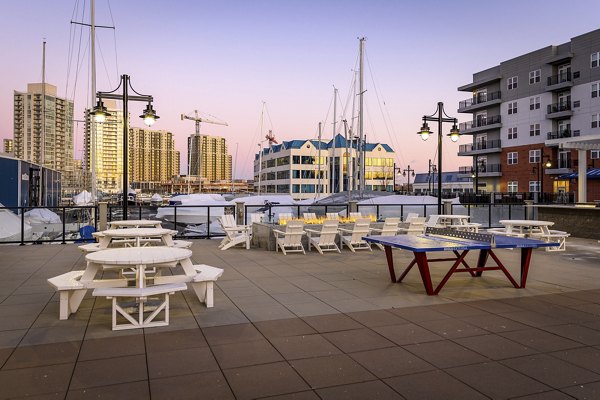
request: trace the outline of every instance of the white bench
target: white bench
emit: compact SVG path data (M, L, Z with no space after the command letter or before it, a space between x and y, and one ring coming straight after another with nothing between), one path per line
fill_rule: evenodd
M68 319L70 314L76 312L88 288L79 281L85 272L82 269L75 271L70 271L60 275L48 279L47 282L59 292L59 319L64 320ZM94 281L94 285L99 286L108 286L112 287L127 286L127 279L104 279L99 281Z
M86 244L78 246L78 248L82 251L86 253L91 252L102 250L99 246L99 243L90 243Z
M174 240L173 242L173 246L171 247L180 248L185 248L187 249L191 247L193 242L181 240Z
M47 279L48 283L56 289L59 293L60 298L59 307L59 319L64 320L68 319L69 315L77 310L80 303L80 300L75 303L73 295L77 292L84 294L85 292L85 286L78 281L84 273L83 269L78 271L72 271Z
M562 231L554 230L550 230L548 234L538 233L532 234L532 238L536 238L542 240L546 242L557 242L560 244L557 246L544 247L546 251L566 251L566 238L570 236L570 234L566 232Z
M224 270L222 269L203 264L193 266L197 273L192 280L192 285L194 290L200 301L205 303L207 308L214 307L214 293L213 295L214 282L223 274Z
M512 237L517 237L524 238L525 236L526 235L518 232L507 232L505 228L489 228L485 231L488 233L494 234L496 235L500 235Z
M169 295L177 291L182 291L187 289L186 283L168 283L141 288L135 287L112 287L98 288L94 290L93 295L106 297L112 300L112 330L118 330L142 328L160 326L165 326L169 324ZM126 309L119 304L118 299L122 297L139 299L137 310L137 315L128 313ZM148 317L145 316L144 302L145 304L150 296L164 295L164 300L152 311ZM120 324L117 323L117 313L126 319L128 322ZM164 310L164 320L156 320L156 317Z

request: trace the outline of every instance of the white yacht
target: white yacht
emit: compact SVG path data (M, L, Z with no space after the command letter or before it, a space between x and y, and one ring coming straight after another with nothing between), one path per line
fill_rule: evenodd
M172 197L169 201L169 207L159 207L157 210L156 218L165 220L171 222L175 222L175 211L176 213L176 219L178 224L206 224L210 217L210 222L216 221L217 217L225 214L225 209L228 205L230 207L235 204L226 200L222 195L216 194L191 194L187 195L180 195Z

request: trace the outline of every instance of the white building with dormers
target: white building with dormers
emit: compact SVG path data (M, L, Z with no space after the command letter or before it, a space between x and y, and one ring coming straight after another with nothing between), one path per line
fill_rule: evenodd
M358 164L358 154L356 141L348 142L339 134L329 141L307 140L293 140L263 148L260 153L255 154L254 163L254 188L256 193L290 194L296 200L320 197L348 190L349 186L354 190L358 190L360 179ZM395 153L389 145L382 143L365 143L364 147L365 155L364 171L365 179L365 191L393 191L393 181Z

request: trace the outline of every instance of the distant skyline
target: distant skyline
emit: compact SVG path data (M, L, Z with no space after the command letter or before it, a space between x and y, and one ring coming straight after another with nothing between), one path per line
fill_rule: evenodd
M324 122L323 140L332 138L333 86L339 88L338 119L350 97L351 83L358 56L358 37L366 37L364 131L369 142L389 143L397 154L396 164L405 169L408 164L418 172L427 172L428 159L436 160L436 139L423 143L416 133L423 115L435 112L437 101L444 101L446 112L463 123L471 115L457 113L458 103L470 96L456 87L472 82L472 74L536 49L567 42L573 37L599 28L600 2L596 0L564 2L539 0L491 2L471 1L428 1L410 2L375 0L367 3L355 1L172 1L120 1L96 0L96 24L115 25L116 29L97 29L97 90L110 91L117 87L120 74L130 74L133 87L141 93L154 95L154 107L161 117L152 129L173 131L184 174L187 161L186 138L196 130L193 121L180 121L180 114L191 114L195 109L229 123L229 127L201 124L201 133L226 137L233 160L236 178L252 178L252 159L269 128L278 140L316 139L319 121ZM85 24L89 22L89 1L73 0L52 1L32 0L25 2L5 2L0 19L2 65L0 77L0 138L13 138L13 90L26 91L28 83L42 82L42 41L46 39L46 81L58 87L58 95L75 101L75 120L83 120L83 109L90 106L89 71L89 29L70 24L71 19L81 21L81 11L85 2ZM459 145L472 142L468 135L455 144L444 138L444 171L456 170L472 160L456 156ZM77 124L74 156L82 158L83 124ZM132 126L144 126L139 116L144 104L131 102ZM268 110L261 137L260 123L263 100ZM345 117L351 121L349 109Z

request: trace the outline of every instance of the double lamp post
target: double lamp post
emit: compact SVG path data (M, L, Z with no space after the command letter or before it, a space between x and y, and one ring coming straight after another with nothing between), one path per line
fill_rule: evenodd
M423 120L423 124L418 133L424 141L428 139L431 133L430 129L427 123L429 121L438 123L438 149L437 147L438 159L437 170L438 176L437 180L438 186L437 200L438 214L442 214L442 201L441 203L442 188L442 125L445 121L453 124L449 134L448 135L454 143L457 141L460 135L457 123L458 122L456 118L449 117L444 111L443 102L438 102L437 112L431 115L424 115L422 119Z
M151 95L144 95L139 93L134 90L130 83L130 76L126 75L122 75L118 87L112 91L108 92L97 91L97 103L92 112L95 122L103 123L110 114L104 105L102 100L106 99L121 100L123 109L123 159L122 204L123 210L122 215L123 221L128 219L127 211L128 191L129 187L128 178L128 138L129 128L128 101L134 101L147 102L147 106L142 115L140 115L146 125L150 127L159 117L156 113L152 106L153 98ZM129 89L136 94L134 95L129 95ZM115 93L121 88L121 94Z

